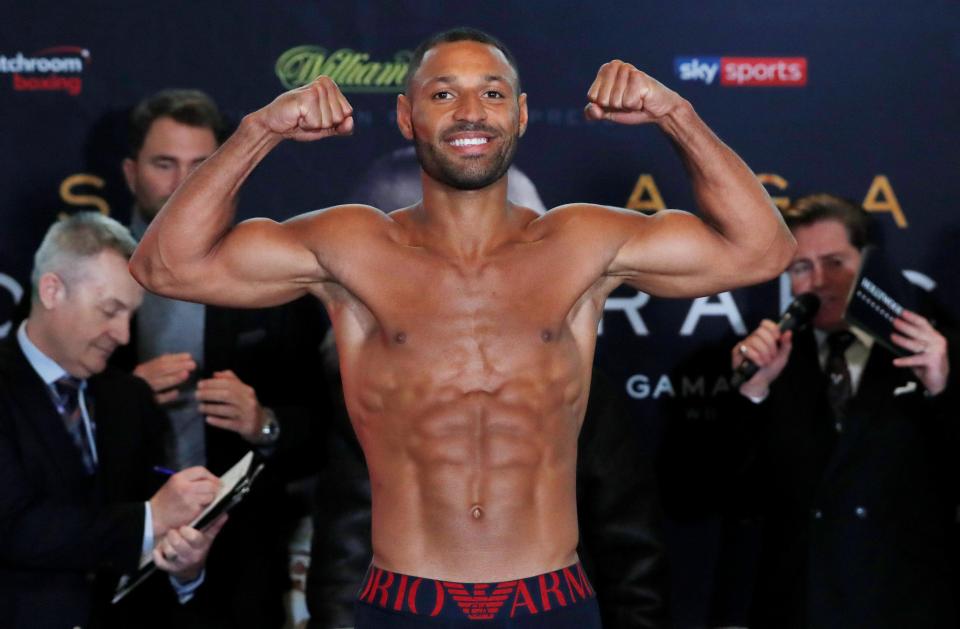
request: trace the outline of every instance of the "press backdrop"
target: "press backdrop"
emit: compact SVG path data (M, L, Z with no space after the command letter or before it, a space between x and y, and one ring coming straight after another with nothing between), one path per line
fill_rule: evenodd
M477 2L353 1L113 2L3 1L0 36L0 337L9 333L17 304L29 299L31 255L49 224L61 214L95 209L127 222L131 203L118 167L125 151L124 121L130 107L143 96L165 87L198 87L210 93L234 121L320 72L334 75L356 110L356 133L349 139L280 146L254 173L241 198L240 217L267 216L279 219L352 199L374 161L405 145L394 124L394 103L413 46L432 32L461 24L492 31L514 50L529 99L531 123L516 159L548 207L574 201L589 201L652 211L668 206L696 211L682 166L657 129L586 123L581 116L586 91L600 65L613 58L628 60L688 98L711 127L759 173L778 204L812 191L832 191L864 203L876 216L889 258L938 298L948 317L959 312L960 219L956 210L958 168L960 5L945 0L905 3L867 1L721 2L650 0L631 2ZM674 421L714 423L711 400L727 387L726 350L762 317L775 315L788 299L782 281L697 300L662 300L622 288L607 302L596 361L615 380L634 411L648 455L659 454L665 427ZM671 515L668 530L672 562L674 615L678 626L697 626L707 617L718 534L714 520Z

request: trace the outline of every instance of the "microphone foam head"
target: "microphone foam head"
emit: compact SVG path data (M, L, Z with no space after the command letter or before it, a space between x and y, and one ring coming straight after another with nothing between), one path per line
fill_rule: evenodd
M797 296L790 308L792 310L796 312L797 316L803 316L808 320L813 318L816 314L821 304L820 298L812 292L808 292Z
M782 321L781 328L784 331L791 330L798 330L804 328L814 317L819 309L821 302L820 298L816 295L808 292L797 296L787 309Z

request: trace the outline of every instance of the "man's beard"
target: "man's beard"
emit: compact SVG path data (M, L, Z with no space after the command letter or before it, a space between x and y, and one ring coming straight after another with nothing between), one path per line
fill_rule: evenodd
M420 139L414 134L414 144L417 157L422 168L430 177L443 184L459 190L475 190L485 188L503 177L512 163L518 147L518 134L502 136L494 129L482 124L465 123L446 131L444 136L456 133L475 131L489 132L493 137L505 137L500 150L490 156L467 157L465 166L461 161L456 161L443 153L434 145Z

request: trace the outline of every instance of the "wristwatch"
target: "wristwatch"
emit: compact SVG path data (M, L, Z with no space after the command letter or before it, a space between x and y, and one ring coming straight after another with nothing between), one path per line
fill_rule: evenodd
M265 420L260 430L258 444L261 445L272 445L278 440L280 432L280 425L274 413L270 408L264 407L263 409Z

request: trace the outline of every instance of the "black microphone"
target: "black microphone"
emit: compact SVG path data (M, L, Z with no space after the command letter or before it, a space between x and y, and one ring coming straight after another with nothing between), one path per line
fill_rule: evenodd
M787 309L778 323L779 329L783 332L803 329L815 316L821 304L819 297L812 293L805 293L796 297ZM730 382L734 389L738 388L756 374L759 368L750 358L746 358L735 370Z

